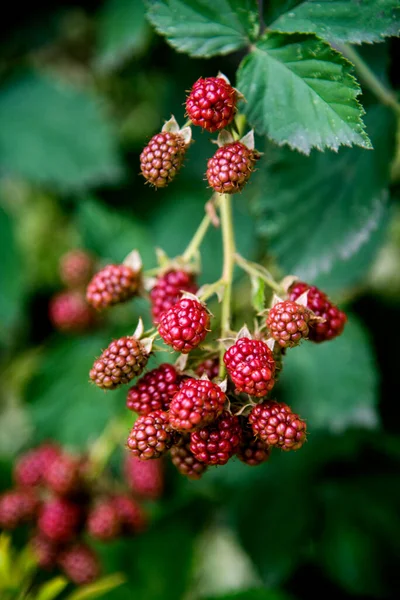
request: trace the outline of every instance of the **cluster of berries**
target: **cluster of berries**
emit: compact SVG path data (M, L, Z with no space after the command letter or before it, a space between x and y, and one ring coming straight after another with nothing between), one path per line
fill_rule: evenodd
M153 136L142 152L140 158L141 172L148 182L157 188L166 187L175 177L182 166L187 150L192 140L190 123L211 133L220 131L217 141L219 148L208 161L206 175L210 187L216 192L232 194L241 191L247 182L260 155L254 148L254 136L251 132L239 140L235 141L233 123L237 109L237 103L241 96L224 75L220 74L216 77L201 78L194 84L186 101L186 112L189 119L188 123L181 130L174 117L165 123L161 132ZM229 126L233 132L228 131Z
M75 249L68 252L62 256L59 265L59 272L60 278L65 287L65 289L57 293L50 299L49 308L49 318L54 328L64 333L82 333L91 329L95 326L97 321L95 312L85 299L85 288L96 269L96 261L88 252L82 249Z
M0 496L0 528L13 529L25 523L29 524L30 544L39 566L47 571L59 567L73 583L81 585L94 581L100 574L100 562L94 550L86 541L86 537L105 542L124 535L133 536L146 529L147 516L141 500L156 500L163 492L163 470L161 462L144 463L129 456L125 463L125 485L104 479L94 482L91 472L91 463L87 457L73 455L50 443L45 443L21 456L14 466L15 487Z

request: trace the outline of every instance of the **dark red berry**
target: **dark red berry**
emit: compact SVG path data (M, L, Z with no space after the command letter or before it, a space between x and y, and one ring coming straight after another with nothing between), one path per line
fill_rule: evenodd
M87 287L86 294L87 302L97 310L101 310L117 304L125 302L137 294L140 283L140 273L133 270L130 266L122 264L112 264L105 267L94 275Z
M162 458L146 461L141 460L129 453L125 459L124 468L125 478L128 485L134 494L139 496L144 499L155 500L161 497L164 489L164 464Z
M152 308L153 323L157 324L162 313L174 306L180 299L183 292L189 292L195 294L197 290L197 286L194 274L183 270L172 269L164 273L158 277L156 282L150 292L150 297Z
M55 458L59 456L60 450L57 446L50 444L44 444L37 448L29 451L21 456L16 463L14 467L14 479L17 484L22 487L31 487L36 486L42 483L45 474Z
M120 516L111 498L100 502L90 510L87 519L86 527L89 534L94 538L103 541L107 541L117 538L121 530L121 521Z
M80 461L76 458L66 454L61 454L52 461L44 475L45 484L56 494L63 495L70 495L78 490L81 482L80 475Z
M13 529L23 523L34 519L36 516L39 504L35 493L28 489L13 489L6 492L0 496L0 527L6 529Z
M225 411L220 418L208 426L195 431L191 434L190 441L190 449L196 459L208 465L223 465L234 455L238 448L241 438L241 429L238 417L231 414Z
M170 451L172 462L181 474L184 475L190 479L196 480L200 479L203 474L207 469L207 465L203 462L199 461L190 450L190 438L186 438L182 437L178 444L172 447Z
M218 356L213 358L209 358L200 363L196 369L196 374L200 377L203 375L205 375L211 380L218 377L219 373L219 366L220 366Z
M79 506L65 499L59 498L55 498L43 504L39 517L38 526L41 533L54 542L68 542L77 534L80 523L81 513Z
M67 290L57 294L51 298L49 305L49 317L55 329L65 333L80 333L90 329L96 324L96 315L86 301L85 296L81 291L75 290Z
M186 108L187 114L194 125L199 126L211 133L224 128L231 123L235 115L237 96L235 89L222 77L210 77L205 79L201 78L196 81L186 101Z
M206 379L195 379L189 378L182 384L181 388L175 395L170 403L169 412L169 421L172 428L178 431L189 432L206 425L215 420L222 412L227 398L225 394L218 385Z
M237 457L243 462L251 466L256 466L265 462L270 458L271 448L262 440L256 437L253 431L246 426L242 426L242 437L240 445L236 453Z
M178 133L163 131L150 138L151 139L140 155L140 165L142 174L148 182L158 188L166 187L175 177L182 166L186 152L188 147L183 136Z
M159 458L163 454L170 448L174 441L174 436L169 426L168 413L158 410L138 418L133 427L128 438L127 445L133 456L143 460Z
M241 338L225 352L224 359L225 364L230 377L235 385L237 394L241 392L257 397L264 397L274 386L275 363L272 351L269 348L263 341L246 338Z
M143 532L147 526L147 517L141 505L133 498L125 494L120 494L113 497L112 500L114 506L119 516L122 528L122 532L126 534L131 534Z
M289 300L296 301L304 292L308 291L307 300L307 306L315 315L324 319L324 322L320 322L310 323L309 338L312 341L318 343L333 339L342 333L348 318L345 313L339 310L338 307L332 304L326 294L314 286L310 286L306 283L302 282L297 282L289 289Z
M184 298L179 301L170 309L161 315L158 330L160 335L166 344L170 345L176 351L186 354L198 346L205 338L209 330L210 322L210 316L205 306L198 301L190 298Z
M40 534L35 534L30 541L30 546L38 564L41 568L46 569L51 569L56 566L57 559L58 555L58 546L44 536Z
M72 288L85 287L92 277L95 265L94 259L87 251L79 249L74 249L64 254L60 260L60 275L61 279L66 286Z
M254 432L254 434L270 446L274 446L286 451L299 449L306 440L306 424L297 414L293 413L289 406L283 403L271 401L254 406L249 415L249 422Z
M271 336L281 347L286 348L293 347L299 344L301 340L308 337L309 329L309 323L311 315L310 311L305 307L291 300L287 300L275 304L270 310L266 322L268 328Z
M111 390L116 389L119 385L128 383L134 378L140 375L145 367L149 358L149 354L141 342L133 336L127 336L116 340L112 341L108 347L94 363L90 373L90 378L95 384L101 388Z
M62 552L59 559L59 565L70 580L77 585L82 585L90 583L97 579L100 575L100 562L95 552L87 545L81 542L72 545Z
M172 398L179 388L180 377L173 365L165 363L152 370L138 380L138 382L129 390L127 398L127 408L136 412L140 415L144 415L156 410L167 409Z
M242 143L238 141L222 145L216 152L213 157L208 160L206 176L209 184L214 190L220 193L234 194L241 191L249 179L259 156L258 152L249 148Z

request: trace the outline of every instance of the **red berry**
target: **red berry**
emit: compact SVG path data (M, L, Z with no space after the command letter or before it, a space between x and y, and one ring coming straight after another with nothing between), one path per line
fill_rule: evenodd
M86 331L93 327L96 322L96 317L92 309L87 303L84 294L77 290L68 290L59 293L52 297L49 304L49 317L55 329L67 333L78 333Z
M82 585L90 583L97 579L100 574L100 565L98 557L92 549L87 545L81 542L77 542L65 550L61 555L59 559L60 566L70 580L77 585Z
M179 388L180 377L176 370L172 365L165 363L152 370L138 380L138 382L129 390L127 398L127 408L136 412L140 415L144 415L156 410L167 409L172 398Z
M190 450L190 438L188 439L182 437L179 443L171 448L171 458L174 465L182 475L194 480L200 479L203 474L207 469L207 465L203 462L199 461Z
M201 78L196 81L186 101L186 110L189 117L194 125L199 126L211 133L224 128L231 123L235 115L237 96L235 89L223 78L219 77L210 77L203 79Z
M6 529L13 529L22 523L29 521L35 518L38 508L38 500L35 494L29 489L14 489L4 493L0 497L0 527Z
M45 503L42 508L39 516L38 525L41 533L54 542L68 542L76 535L80 524L81 514L79 506L65 499L59 498L55 498Z
M158 410L138 418L133 427L128 438L127 444L133 455L143 460L159 458L163 454L170 448L174 440L174 436L169 426L168 417L168 413Z
M117 304L125 302L137 294L140 283L140 273L128 266L123 264L112 264L105 267L94 275L87 287L86 294L87 302L93 306L96 310L101 310Z
M58 546L54 543L49 540L41 534L35 534L30 541L30 546L38 564L41 568L46 569L52 569L56 565L58 553Z
M220 366L218 356L213 358L209 358L200 363L196 369L196 374L200 377L205 374L210 380L218 377L219 373L219 366Z
M249 415L249 422L252 427L254 434L270 446L274 446L286 451L299 449L306 440L306 424L297 414L293 413L289 406L283 403L271 401L254 406Z
M206 176L209 184L214 190L220 193L234 194L241 191L249 179L259 156L258 152L249 148L242 143L238 141L222 145L216 152L213 157L208 160Z
M77 288L86 286L92 276L94 270L95 262L92 256L84 250L78 249L74 249L64 254L60 260L60 275L61 279L66 286L72 288Z
M271 337L282 347L286 348L293 347L299 344L301 340L308 337L309 329L309 323L311 315L310 311L305 307L291 300L287 300L275 304L270 310L266 320L266 324L270 332Z
M164 311L168 310L180 300L183 292L189 292L195 294L197 290L194 274L183 270L178 270L172 269L159 276L155 284L150 292L150 297L152 308L152 313L154 324L158 323L161 315Z
M90 511L88 515L86 527L89 534L96 539L103 541L108 541L114 539L119 535L121 528L121 521L120 516L112 500L108 499L100 502L94 507Z
M151 139L140 155L140 165L142 174L148 182L158 188L166 187L175 177L182 166L185 155L188 147L183 136L178 133L174 133L166 131L162 131L151 138Z
M241 338L225 352L224 361L229 375L236 387L236 393L242 392L257 397L264 397L274 386L275 363L272 352L263 341L246 338Z
M74 493L79 489L80 481L80 461L74 457L66 454L61 454L52 461L44 475L44 480L47 485L55 494L64 495L68 495Z
M190 449L196 459L209 465L222 465L226 463L233 454L237 451L241 438L241 429L238 417L231 414L225 411L219 419L208 426L193 432L190 438Z
M25 487L31 487L36 486L42 483L45 474L54 460L59 455L60 450L57 446L50 444L44 444L37 448L29 451L21 456L14 466L14 479L18 486Z
M115 389L120 385L129 383L134 378L141 374L147 363L149 356L148 352L138 339L132 336L127 336L111 342L107 348L94 363L90 373L90 378L95 384L101 388L110 390Z
M169 419L171 427L177 431L190 432L200 427L202 427L214 421L222 412L227 398L225 394L218 385L208 380L196 379L189 378L183 383L181 388L175 395L170 403L169 412Z
M336 306L331 303L326 294L314 286L310 286L306 283L302 282L297 282L289 289L289 294L290 300L295 301L305 292L308 291L307 302L307 307L317 316L326 320L323 322L310 323L309 338L312 341L318 343L330 340L338 336L342 333L347 320L346 314L338 309Z
M133 498L125 494L120 494L113 497L112 500L114 506L120 518L123 533L130 534L143 532L147 526L147 517L141 505Z
M125 478L128 485L134 493L144 499L155 500L161 497L164 487L164 466L162 458L149 461L143 461L130 454L127 454L124 465Z
M206 308L199 301L188 298L183 298L167 311L161 315L158 330L160 335L166 344L170 345L176 351L186 354L198 346L205 338L209 330L210 322L210 316Z
M256 466L268 460L272 449L263 441L255 437L254 432L245 425L242 429L242 439L239 448L236 453L237 457L243 462L251 466Z

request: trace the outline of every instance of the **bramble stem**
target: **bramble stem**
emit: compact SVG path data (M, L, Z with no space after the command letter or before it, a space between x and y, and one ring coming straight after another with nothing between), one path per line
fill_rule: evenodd
M257 277L261 279L272 289L280 296L285 296L285 291L272 277L268 272L268 271L261 266L245 259L238 254L236 254L234 258L239 267L241 268L250 275Z
M198 228L189 244L182 255L182 259L187 262L195 255L198 250L211 223L211 218L209 214L205 214Z
M223 248L223 267L221 280L224 284L224 288L221 313L221 339L227 337L230 332L231 307L232 285L233 274L235 259L235 244L232 211L232 200L230 195L226 194L220 194L220 208ZM223 362L223 356L225 352L224 346L221 342L220 353L220 364L219 375L222 379L225 374L225 366Z
M373 94L384 104L390 107L398 115L400 115L400 105L397 100L395 94L382 83L376 76L367 64L353 47L347 44L341 44L337 47L343 54L353 65L360 78Z

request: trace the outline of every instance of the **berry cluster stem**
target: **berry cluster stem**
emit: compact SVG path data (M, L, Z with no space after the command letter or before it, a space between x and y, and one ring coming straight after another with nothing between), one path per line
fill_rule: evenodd
M182 258L187 263L197 252L206 234L211 223L211 216L207 213L203 218L192 239L183 253Z
M285 291L271 276L266 269L257 264L247 260L238 254L236 254L234 258L239 267L252 276L258 277L264 281L271 289L275 291L278 296L282 297L285 295Z
M221 318L221 340L229 335L230 331L231 307L232 285L234 265L235 263L235 244L232 211L232 200L230 194L220 194L220 208L223 248L223 260L222 281L224 285L224 289L222 301ZM221 341L220 354L220 377L225 376L225 368L223 358L225 347Z

